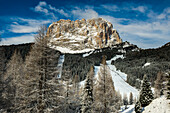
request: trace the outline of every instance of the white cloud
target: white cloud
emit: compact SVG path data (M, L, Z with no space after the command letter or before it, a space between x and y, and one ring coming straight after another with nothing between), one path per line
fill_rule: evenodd
M144 12L148 9L147 8L146 6L140 6L136 7L132 7L132 10L141 12L142 13L146 13Z
M67 13L62 9L56 9L56 11L62 15L66 16L64 17L69 17L68 13Z
M106 5L101 5L103 9L104 8L110 11L114 11L115 12L120 11L120 8L116 5L112 4L110 5L106 4L108 5L104 4Z
M79 19L86 18L84 19L96 18L100 16L98 14L95 10L91 9L82 9L75 7L77 8L71 11L71 12L74 17Z
M3 38L2 37L2 42L0 42L0 45L7 45L16 44L20 44L25 43L34 42L34 35L32 34L27 34L29 35L24 35L17 37Z
M49 15L53 17L55 19L56 19L58 18L54 15L58 15L55 13L58 13L65 16L65 17L69 17L69 14L67 13L62 9L57 9L51 5L46 3L46 2L43 1L42 3L41 0L37 6L34 7L36 8L33 8L35 12L39 12L49 16Z
M57 9L54 7L50 5L49 4L49 9L59 13L60 14L66 16L64 17L69 17L69 14L67 13L62 9Z
M4 33L5 31L3 29L1 32L0 30L0 35Z
M164 11L165 13L170 14L170 7L167 7Z
M148 8L146 7L148 6L138 6L135 4L134 6L130 6L128 5L127 7L127 3L125 6L125 4L121 6L120 6L113 4L104 4L106 5L101 5L101 7L110 11L116 12L125 11L132 11L130 10L137 11L143 13L145 13Z
M43 3L41 0L37 6L34 6L36 7L32 9L36 12L42 13L46 15L51 16L55 19L57 18L54 13L49 11L49 7L46 2L43 1Z
M166 18L166 14L162 14L164 13L161 14L157 16L158 19L162 19Z
M46 2L42 2L40 1L38 5L35 7L35 11L38 12L42 12L46 14L47 16L48 14L49 13L47 9L42 6L46 6L47 5Z
M156 13L151 10L150 11L147 15L148 17L154 20L158 19L161 20L166 20L170 19L170 7L168 7L164 9L163 12L159 13Z
M19 18L18 17L17 22L15 22L11 25L10 26L9 31L13 32L14 33L28 33L37 32L37 31L41 25L50 23L50 21L48 20L43 20L29 19ZM23 26L23 24L19 24L18 22L25 23Z

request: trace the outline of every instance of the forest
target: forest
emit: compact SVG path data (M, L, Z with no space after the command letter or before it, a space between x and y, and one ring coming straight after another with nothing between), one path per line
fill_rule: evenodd
M46 35L47 28L43 26L35 37L35 43L28 47L25 51L21 52L14 50L13 54L4 63L4 57L7 57L1 55L0 59L1 63L0 78L0 112L5 113L116 113L120 112L121 106L125 106L126 110L127 105L131 105L136 103L135 108L136 113L140 113L141 109L146 106L150 104L154 98L157 98L164 94L168 86L164 86L162 76L167 81L168 76L164 73L159 72L155 78L155 94L152 93L151 86L150 82L147 75L143 76L143 72L139 78L143 79L140 89L141 89L139 99L133 97L133 93L130 93L129 99L126 94L122 96L119 91L115 91L114 83L106 62L107 59L111 59L115 54L121 54L115 49L111 49L111 51L109 54L109 49L104 49L102 54L98 53L91 55L85 60L79 57L80 55L76 55L66 56L66 62L70 63L65 64L62 70L63 73L61 77L57 77L60 71L56 66L61 53L50 48L49 42L51 37ZM94 77L94 68L95 64L100 65L100 68L98 72L98 77ZM72 59L76 59L78 63L77 64L71 63ZM95 57L99 60L93 61L88 59L94 59ZM79 65L84 66L84 67L78 70ZM82 61L87 62L87 64L81 63ZM169 98L169 91L166 97ZM112 53L112 57L108 55ZM119 59L119 63L123 60ZM117 61L113 63L116 65ZM124 71L123 68L120 70ZM69 68L72 67L72 70Z

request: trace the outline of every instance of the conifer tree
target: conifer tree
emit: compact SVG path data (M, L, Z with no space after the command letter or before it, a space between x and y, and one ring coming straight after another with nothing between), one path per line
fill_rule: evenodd
M60 101L59 95L60 97L60 90L61 90L59 82L57 79L57 74L58 70L56 67L57 64L53 61L60 55L58 53L49 47L50 45L50 36L47 36L46 33L47 29L44 25L38 32L37 36L35 38L35 42L34 46L33 46L29 56L27 57L26 62L26 77L25 100L25 106L27 110L27 112L36 112L40 113L47 112L55 112L56 109L59 109L60 104L59 104L61 100Z
M123 104L122 97L119 91L117 91L115 97L114 95L113 99L114 97L113 102L114 105L113 105L116 110L120 110L120 106L124 105Z
M4 58L4 54L0 54L0 101L1 105L0 103L0 109L4 109L5 107L4 106L5 102L5 98L4 100L2 93L3 94L5 87L4 89L5 86L3 78L4 74L4 63L5 65L4 61L5 63ZM4 53L4 50L2 49L0 49L0 52L3 53Z
M154 89L155 87L154 92L154 97L157 98L161 96L162 94L163 96L163 86L164 88L163 82L164 80L163 76L164 76L162 72L158 72L156 82L155 80Z
M141 112L142 110L141 105L139 101L137 101L135 105L135 112L138 113L143 113Z
M123 104L125 105L125 109L127 109L128 101L127 94L124 94L123 99Z
M8 91L7 96L9 100L9 102L10 100L13 104L11 108L12 112L17 112L17 109L18 111L20 105L20 101L23 99L21 95L23 87L22 88L23 84L23 80L22 82L23 79L22 79L24 75L23 62L23 60L20 54L16 51L15 51L13 55L7 65L7 69L4 79L4 81L10 80L8 82L7 89L9 92Z
M93 82L94 70L93 66L91 66L90 71L87 75L86 78L84 89L83 94L82 109L81 108L82 113L93 113L93 99L94 101L93 96Z
M167 92L167 99L170 99L170 72L168 72L167 80L168 78L167 86L167 90L166 88Z
M70 70L64 70L61 72L64 72L64 76L63 74L62 77L64 83L63 86L64 84L64 89L62 94L63 98L63 104L62 102L63 106L62 104L63 111L60 112L67 113L71 112L73 111L69 108L71 108L73 104L72 103L73 100L75 100L73 94L74 93L72 88L71 87L71 83L72 81L70 73Z
M139 99L140 102L142 107L144 107L148 105L152 102L153 98L153 93L152 92L150 82L149 84L148 79L146 75L144 75L143 80L143 82L141 88Z
M95 98L94 104L95 108L95 111L100 113L101 111L101 113L116 112L116 110L114 106L115 104L115 99L116 93L110 72L108 66L106 64L106 58L104 55L101 66L100 67L100 71L99 69L97 81L95 84L94 92Z
M133 97L133 93L131 92L130 91L129 103L131 106L134 102Z

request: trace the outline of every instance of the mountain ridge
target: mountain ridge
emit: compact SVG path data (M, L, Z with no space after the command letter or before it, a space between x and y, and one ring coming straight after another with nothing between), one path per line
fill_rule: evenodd
M85 19L73 21L69 20L63 20L63 19L56 22L53 22L48 28L47 32L47 36L48 36L52 37L51 41L51 45L53 45L53 48L64 52L67 53L71 52L69 51L82 51L80 53L84 52L83 49L86 52L92 50L101 48L110 47L116 44L118 44L122 43L122 39L121 39L117 30L113 29L113 25L109 22L105 20L102 18L99 18L95 19L89 19L85 20Z

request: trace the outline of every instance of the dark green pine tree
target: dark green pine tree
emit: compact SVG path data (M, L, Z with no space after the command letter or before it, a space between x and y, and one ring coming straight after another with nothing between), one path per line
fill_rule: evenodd
M137 113L141 113L142 107L141 109L141 105L139 101L137 101L135 105L135 112Z
M92 65L90 71L87 75L86 80L84 88L83 94L82 109L81 107L82 113L92 113L93 111L93 106L92 108L93 104L93 81L94 69Z
M150 84L148 81L148 79L146 75L144 75L143 80L143 82L141 88L139 100L140 102L142 107L144 107L148 105L152 102L153 98L154 98L153 95Z
M170 99L170 71L168 74L168 78L167 89L167 99Z

